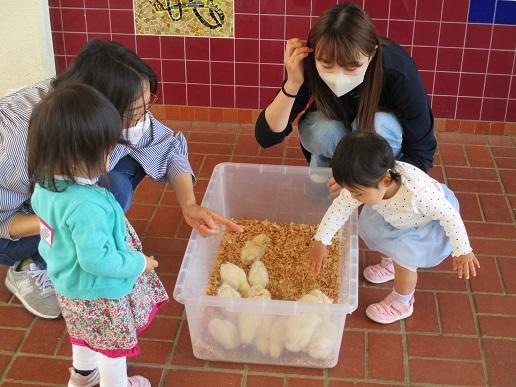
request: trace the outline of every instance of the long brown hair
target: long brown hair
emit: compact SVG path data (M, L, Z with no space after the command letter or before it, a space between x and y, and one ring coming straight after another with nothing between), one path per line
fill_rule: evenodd
M374 132L374 118L379 103L383 80L382 51L380 39L372 21L362 9L351 3L337 5L320 16L310 31L308 37L308 46L314 48L314 53L305 59L305 73L311 93L315 98L316 106L327 118L341 120L349 124L353 114L348 104L343 104L339 99L326 85L319 76L315 63L315 56L322 57L329 62L334 62L343 67L357 67L359 63L360 53L371 58L362 84L356 113L358 128Z

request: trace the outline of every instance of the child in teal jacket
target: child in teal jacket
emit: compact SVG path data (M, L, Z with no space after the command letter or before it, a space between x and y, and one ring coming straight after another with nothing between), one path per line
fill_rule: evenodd
M109 153L120 140L122 124L117 110L104 96L90 86L70 83L57 88L43 99L33 112L29 126L28 143L28 173L36 182L31 204L40 221L41 239L38 250L46 262L49 277L53 283L72 344L73 354L73 366L68 386L104 385L115 386L150 386L150 381L140 376L127 377L126 356L136 355L139 351L137 335L148 326L159 306L168 301L165 289L153 270L159 264L154 259L143 254L138 237L125 218L123 210L110 192L95 184L99 176L106 173Z

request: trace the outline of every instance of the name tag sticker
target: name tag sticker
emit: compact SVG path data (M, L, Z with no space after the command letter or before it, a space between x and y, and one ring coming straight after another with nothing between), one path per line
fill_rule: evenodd
M54 233L54 229L42 219L40 218L39 217L40 229L40 233L41 239L45 241L49 246L52 246L53 242Z

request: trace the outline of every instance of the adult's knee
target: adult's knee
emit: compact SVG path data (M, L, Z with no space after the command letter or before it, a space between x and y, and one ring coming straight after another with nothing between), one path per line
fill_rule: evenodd
M321 155L328 158L332 157L337 145L342 138L348 131L344 124L342 122L324 117L322 113L316 111L307 115L304 120L299 123L299 133L301 142L304 147L313 154Z
M400 122L398 118L394 113L390 112L385 112L379 111L375 113L374 124L376 133L384 138L388 142L392 149L395 156L398 156L401 150L402 141L403 137L403 129Z

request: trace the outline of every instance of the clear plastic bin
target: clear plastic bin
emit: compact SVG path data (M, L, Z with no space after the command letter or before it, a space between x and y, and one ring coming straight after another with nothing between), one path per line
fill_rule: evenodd
M302 302L271 300L255 300L209 296L205 294L209 278L213 269L222 235L203 239L193 231L188 244L173 295L175 300L185 305L186 313L195 357L207 360L324 368L330 368L336 366L347 314L357 309L358 277L358 256L357 215L356 211L340 232L340 294L338 304L314 304ZM332 174L329 168L228 163L223 163L216 166L209 182L202 204L226 217L244 217L281 222L318 224L331 202L325 189L314 195L308 174L317 174L327 180ZM259 333L251 344L243 345L239 339L239 321L256 325ZM222 331L227 339L223 346L209 333L209 324ZM285 347L285 340L289 340L289 348L294 350L293 339L298 347L309 341L302 351L294 352ZM284 337L290 329L296 329L306 335Z

